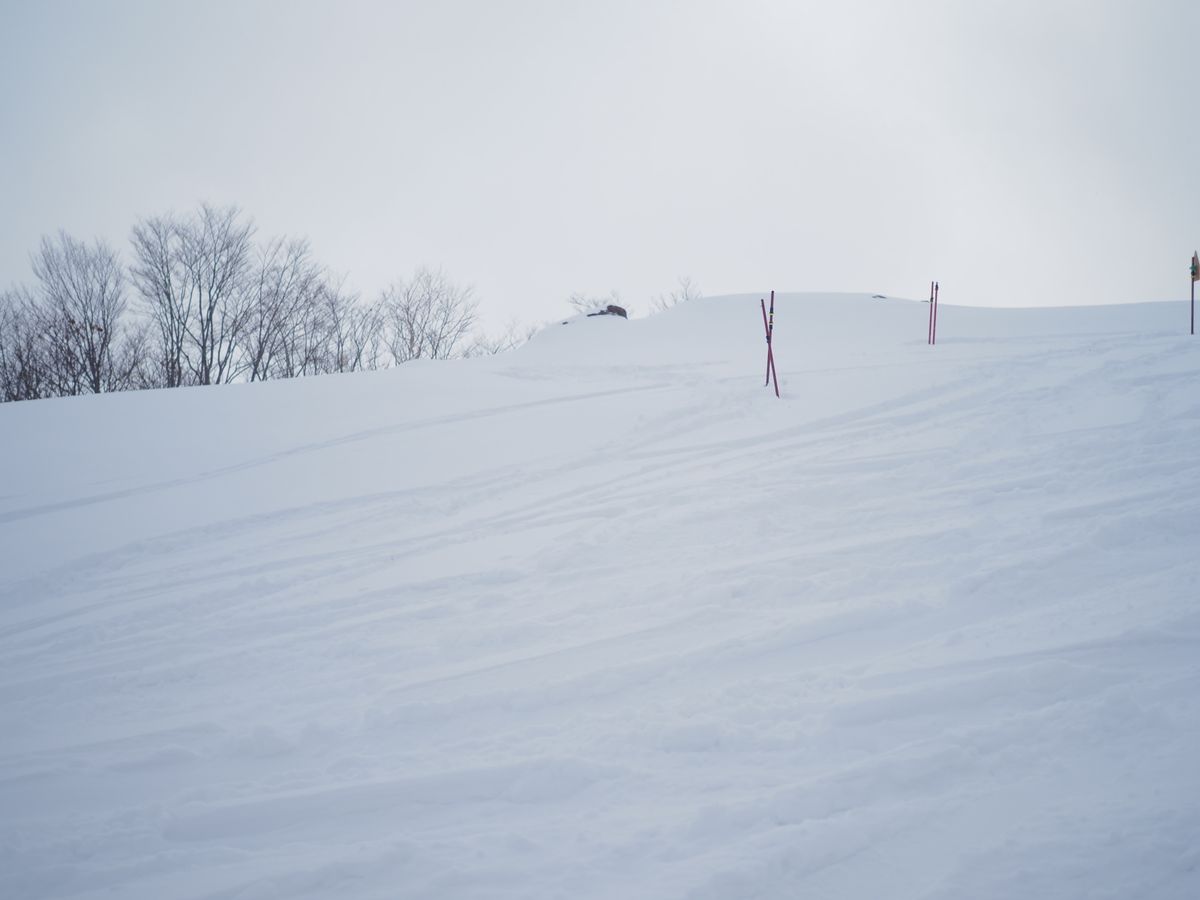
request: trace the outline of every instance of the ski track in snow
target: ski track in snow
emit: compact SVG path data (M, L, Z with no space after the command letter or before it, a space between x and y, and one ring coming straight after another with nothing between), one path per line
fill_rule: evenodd
M1193 898L1200 895L1200 561L1200 344L1177 333L1182 304L1103 309L997 311L942 307L937 348L923 342L925 304L783 294L775 314L782 401L763 389L758 297L706 299L645 321L573 320L504 357L285 383L16 404L0 410L0 898L613 898Z

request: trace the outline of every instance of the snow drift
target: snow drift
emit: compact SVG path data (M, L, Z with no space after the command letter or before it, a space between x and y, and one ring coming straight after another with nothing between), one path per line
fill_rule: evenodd
M926 304L853 295L777 297L775 347L783 399L763 388L765 350L757 295L699 300L645 321L600 317L551 328L502 357L284 382L0 405L0 896L13 898L584 897L1192 898L1200 894L1200 561L1200 344L1187 336L1183 304L1049 310L940 309L938 347L925 346Z

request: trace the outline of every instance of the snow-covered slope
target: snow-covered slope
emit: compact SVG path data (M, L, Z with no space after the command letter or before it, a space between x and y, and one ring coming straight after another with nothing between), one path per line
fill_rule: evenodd
M700 300L648 320L575 319L505 356L352 376L0 405L0 897L9 898L865 898L1200 897L1200 343L1188 337L1183 304L1007 312L941 306L938 347L926 347L926 304L849 295L778 297L775 342L783 399L763 387L765 349L757 296Z

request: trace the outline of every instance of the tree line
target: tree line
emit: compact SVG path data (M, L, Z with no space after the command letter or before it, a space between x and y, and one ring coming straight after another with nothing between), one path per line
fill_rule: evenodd
M229 383L384 368L415 359L439 359L504 350L522 340L515 325L501 338L485 339L474 334L478 305L471 288L455 283L441 271L424 268L384 289L373 301L364 301L316 259L307 241L283 238L258 241L255 226L235 207L202 206L188 215L167 214L143 219L132 228L128 266L113 247L101 240L89 244L63 232L44 238L32 257L34 282L0 292L0 402L134 389Z

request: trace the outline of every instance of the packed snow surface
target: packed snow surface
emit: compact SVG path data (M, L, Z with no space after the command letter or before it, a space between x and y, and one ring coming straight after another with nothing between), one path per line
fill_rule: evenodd
M574 318L507 355L349 376L24 403L0 407L0 898L251 899L276 898L833 898L837 900L1200 897L1200 338L1189 338L1185 304L1008 311L941 306L937 347L926 346L927 303L847 295L777 297L775 343L783 399L764 387L765 346L758 295L698 300L649 319Z

